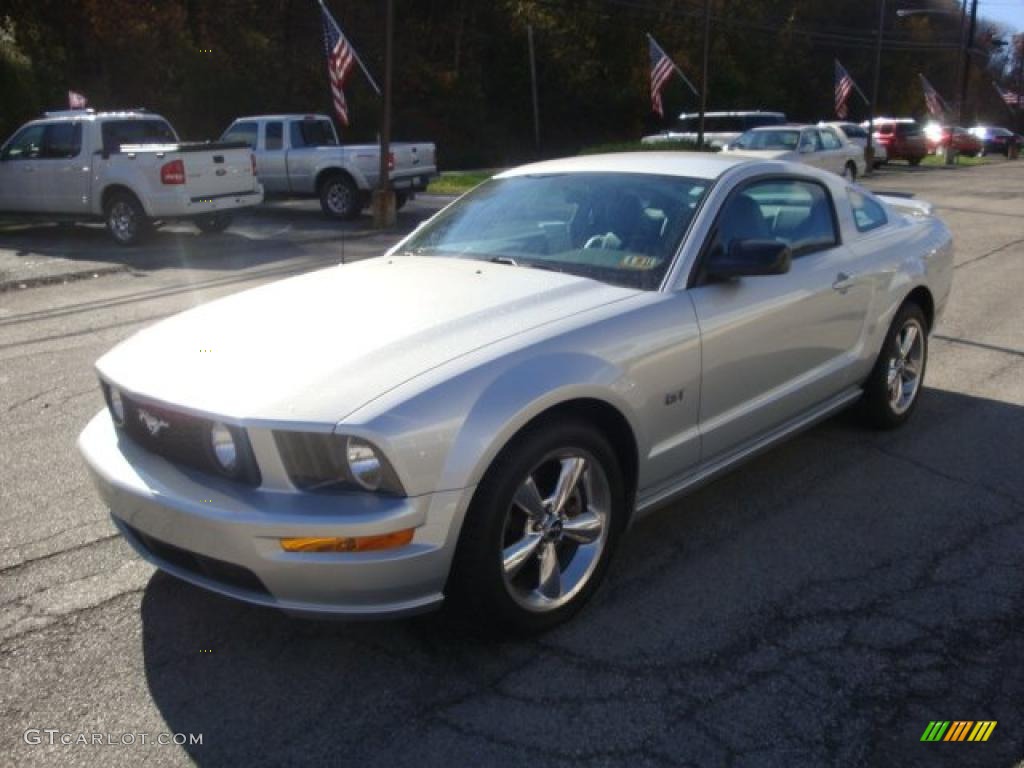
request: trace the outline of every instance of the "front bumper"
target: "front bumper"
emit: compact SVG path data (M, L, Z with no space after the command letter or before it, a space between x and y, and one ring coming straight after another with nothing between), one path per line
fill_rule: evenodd
M84 428L78 444L95 483L119 530L140 554L161 569L191 583L243 601L277 608L293 614L358 618L399 616L428 610L440 605L469 489L402 498L360 494L328 495L250 488L176 466L142 449L116 429L107 411L102 411ZM281 550L279 538L297 536L369 536L415 527L413 543L399 549L357 553L291 553Z

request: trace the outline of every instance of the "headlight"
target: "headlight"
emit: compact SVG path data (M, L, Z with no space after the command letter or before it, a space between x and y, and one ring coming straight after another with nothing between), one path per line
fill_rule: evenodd
M347 447L346 456L349 472L359 485L370 491L376 491L380 486L382 478L382 462L372 445L359 438L349 437L347 441Z
M108 387L108 404L115 423L120 426L124 424L125 413L124 410L124 404L119 390L113 387Z
M215 422L210 429L210 444L217 463L224 472L233 476L238 470L238 449L232 432L222 422Z
M392 466L379 448L363 438L325 433L274 431L274 437L280 456L291 481L299 489L319 492L366 491L397 495L406 494Z

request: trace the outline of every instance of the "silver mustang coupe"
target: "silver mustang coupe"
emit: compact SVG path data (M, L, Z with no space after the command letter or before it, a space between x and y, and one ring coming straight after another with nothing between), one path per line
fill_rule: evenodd
M96 365L108 407L87 424L79 445L118 528L142 556L173 575L221 594L299 614L378 618L426 610L449 600L488 624L529 631L549 627L576 612L599 586L620 537L633 520L784 438L854 403L869 423L887 429L906 422L920 397L931 331L950 294L952 271L951 236L926 203L881 197L807 165L714 155L652 152L574 158L534 164L500 174L447 207L381 257L300 276L206 304L144 330L102 357Z

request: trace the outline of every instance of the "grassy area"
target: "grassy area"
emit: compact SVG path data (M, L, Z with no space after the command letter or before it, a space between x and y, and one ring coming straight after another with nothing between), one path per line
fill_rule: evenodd
M486 169L474 171L458 171L444 172L436 179L431 182L427 190L427 194L459 195L468 191L497 173L499 169Z
M644 151L699 151L695 142L679 140L671 140L662 142L645 144L640 141L610 143L590 146L583 149L578 153L582 155L621 152ZM710 149L704 151L715 151Z
M990 156L978 157L973 157L961 155L957 159L957 165L968 166L986 165L992 163L994 158ZM944 156L932 155L928 155L923 159L921 164L925 166L946 166L946 160Z

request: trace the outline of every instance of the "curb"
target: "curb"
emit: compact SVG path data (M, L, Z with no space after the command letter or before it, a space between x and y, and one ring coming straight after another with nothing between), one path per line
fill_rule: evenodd
M69 272L0 281L0 293L36 287L44 285L73 282L97 278L107 275L130 272L131 268L126 265L118 265L83 271Z

